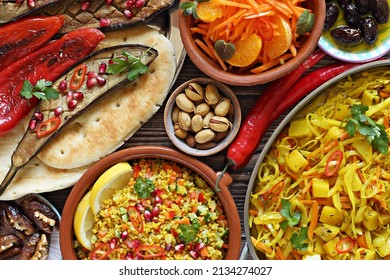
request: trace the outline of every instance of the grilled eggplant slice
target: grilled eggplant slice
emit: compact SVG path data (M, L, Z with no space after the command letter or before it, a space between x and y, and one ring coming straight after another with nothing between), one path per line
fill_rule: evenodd
M64 0L52 5L48 6L40 10L38 14L41 15L53 15L64 14L65 18L65 23L59 33L66 33L79 28L88 27L98 28L104 31L121 28L143 22L148 22L160 13L169 8L174 4L175 0L143 0L139 2L144 4L141 6L134 4L139 1L133 1L133 6L129 6L130 1L124 0L114 1L109 5L106 4L106 0L98 0L88 1L88 7L82 4L86 1Z
M122 54L125 52L140 60L145 65L149 65L158 55L158 51L150 47L134 44L128 44L110 47L94 52L52 84L52 87L60 93L60 98L53 100L42 100L38 105L34 115L40 114L40 125L35 129L28 128L22 139L15 150L11 159L12 165L0 186L0 193L4 192L6 188L12 180L18 169L28 163L33 157L37 155L44 145L54 138L63 128L80 115L86 112L92 105L95 102L116 89L129 83L128 75L128 71L120 72L116 74L108 74L105 68L114 58L126 60L126 57ZM75 86L75 81L80 84Z
M33 13L48 5L58 2L62 2L59 0L45 0L33 1L34 5L28 3L28 0L19 1L13 0L0 0L0 24L10 22L18 19L22 17Z

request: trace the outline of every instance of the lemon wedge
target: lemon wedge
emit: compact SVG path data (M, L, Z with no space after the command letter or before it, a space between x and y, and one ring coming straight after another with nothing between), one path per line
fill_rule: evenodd
M129 163L125 162L121 162L116 164L104 172L98 179L93 186L91 190L90 199L89 203L92 211L95 215L99 212L105 200L111 198L115 190L121 189L125 187L128 183L133 174L133 170Z
M77 239L81 244L84 247L91 251L92 249L91 239L92 235L92 229L94 222L94 215L90 207L89 200L90 202L90 192L88 192L81 200L78 205L76 211L74 218L73 225L75 234Z

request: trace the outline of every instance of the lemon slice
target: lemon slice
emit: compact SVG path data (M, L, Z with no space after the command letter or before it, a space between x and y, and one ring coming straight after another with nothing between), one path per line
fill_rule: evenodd
M94 215L90 207L89 201L90 199L90 192L88 192L81 200L78 205L76 211L73 222L74 232L78 241L82 244L81 245L91 251L92 249L91 239L92 235L92 229L94 222Z
M90 205L92 212L96 215L100 210L105 200L111 198L115 190L121 189L125 187L128 183L133 174L133 170L129 163L125 162L121 162L116 164L103 173L98 179L93 186L91 190L90 199Z

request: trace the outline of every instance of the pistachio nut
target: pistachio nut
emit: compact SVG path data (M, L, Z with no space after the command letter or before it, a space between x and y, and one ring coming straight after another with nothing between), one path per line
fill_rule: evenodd
M174 124L178 122L178 117L180 110L180 108L176 106L174 106L174 109L173 107L171 115L172 123Z
M209 129L203 129L195 134L195 141L200 144L203 144L212 141L214 138L216 133L213 130Z
M209 128L209 125L211 117L215 116L215 113L212 111L209 112L204 116L203 121L203 128Z
M190 83L188 87L185 89L185 93L187 97L191 100L195 102L202 101L204 97L204 92L203 87L196 83Z
M186 112L182 111L180 111L178 117L178 121L180 128L186 131L188 131L191 127L191 119L190 115Z
M217 143L213 141L209 142L200 144L196 144L195 148L196 147L198 149L205 150L210 149L218 145L217 144Z
M177 137L181 139L185 139L187 137L188 133L188 132L180 128L179 124L177 122L174 126L174 133Z
M192 148L196 146L196 144L195 137L193 135L189 134L185 139L186 144L190 147L192 147Z
M232 126L232 124L227 118L218 116L214 116L210 119L210 123L209 125L210 129L211 129L217 132L224 132L229 130Z
M216 86L212 84L208 84L206 87L205 92L205 96L204 98L207 104L208 104L211 106L218 104L218 103L222 98L222 97L219 92L217 87Z
M197 114L193 116L191 120L191 127L192 131L196 132L200 131L203 127L203 117L201 115Z
M200 104L195 107L194 114L197 114L203 117L210 111L210 105L204 102Z
M230 109L231 105L231 100L227 98L222 98L218 103L214 109L215 115L223 117L225 117L228 113Z
M177 95L175 101L176 101L176 105L183 111L189 113L193 112L195 109L195 104L187 97L185 93L180 93L182 94Z

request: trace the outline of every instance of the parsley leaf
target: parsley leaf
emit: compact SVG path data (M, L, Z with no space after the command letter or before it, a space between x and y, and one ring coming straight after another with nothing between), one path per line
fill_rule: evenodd
M307 250L308 246L308 243L304 243L304 241L306 241L308 237L307 233L308 231L308 227L304 227L300 229L299 233L293 233L291 238L290 241L293 247L298 250Z
M178 236L183 243L188 244L195 240L197 234L200 228L200 224L197 218L193 218L192 220L191 218L191 225L184 224L180 224L179 226L180 232Z
M145 180L140 177L139 176L136 180L136 183L134 184L134 188L138 196L142 198L146 198L150 196L153 191L155 190L155 186L153 182L149 179L146 178Z
M52 82L42 79L38 80L38 81L35 86L32 85L30 81L26 80L24 82L22 88L20 92L20 95L25 98L28 99L32 98L34 96L42 100L51 100L56 99L59 97L59 93L54 89L50 86L52 86Z
M145 74L148 70L148 69L147 65L146 65L141 62L142 56L139 58L134 57L134 56L127 52L122 52L122 54L126 57L124 58L119 58L121 57L114 58L112 59L113 63L109 64L108 68L107 69L107 73L112 74L117 74L125 71L129 71L127 76L130 81L133 81L137 79L140 75Z
M374 149L378 150L381 154L387 154L388 148L389 139L384 126L373 121L372 119L365 115L365 113L369 108L368 106L360 104L353 104L351 108L351 113L352 117L348 121L345 126L345 128L350 136L353 137L358 129L360 135L366 136L367 142L372 145Z
M288 200L284 199L282 199L282 208L280 212L282 216L286 218L286 220L281 223L281 226L284 231L288 226L294 226L298 224L300 220L301 216L301 213L297 211L295 213L291 213L291 204Z

